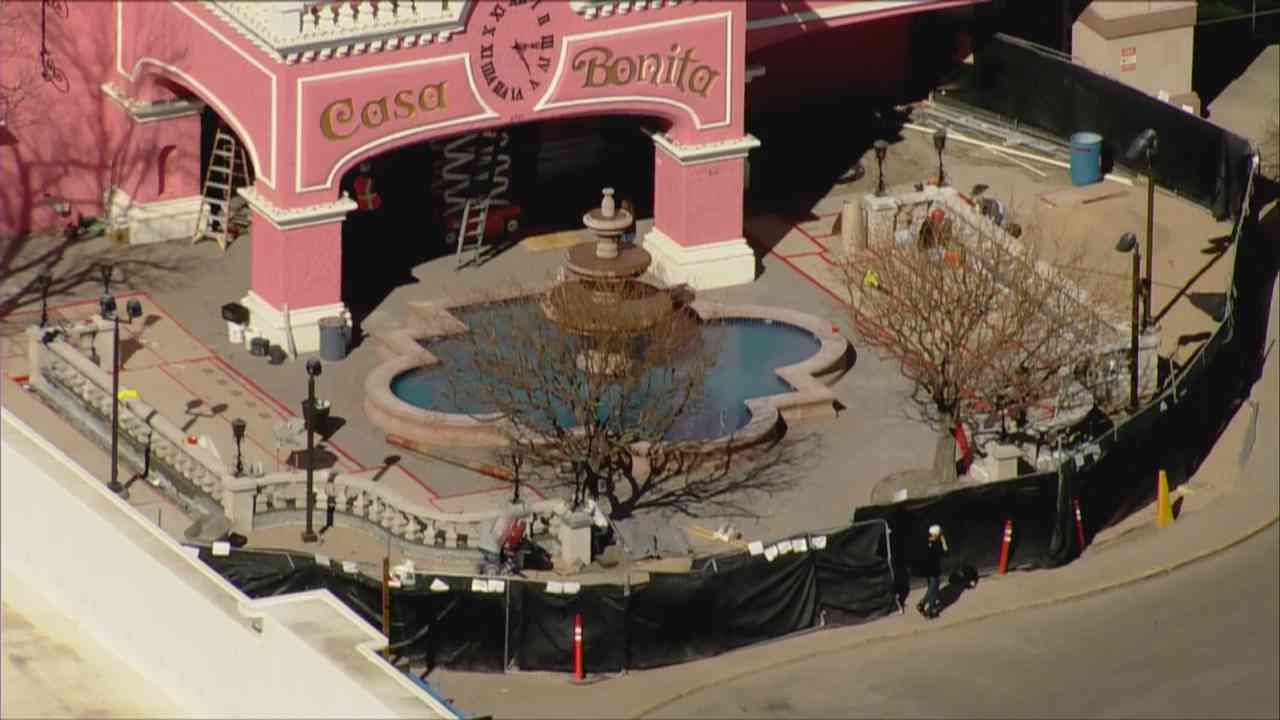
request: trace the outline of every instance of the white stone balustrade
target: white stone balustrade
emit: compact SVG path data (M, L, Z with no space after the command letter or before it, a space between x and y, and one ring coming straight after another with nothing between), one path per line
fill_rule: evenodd
M316 477L316 509L325 510L328 496L337 499L335 511L364 518L397 536L429 546L434 545L436 532L444 529L447 547L456 547L458 535L466 535L471 545L498 517L498 510L452 513L406 499L387 487L363 478L329 471L327 481ZM222 502L235 532L246 533L253 531L255 515L289 509L298 510L305 507L305 473L294 471L253 478L224 476ZM564 500L554 499L525 504L530 516L555 517L567 511ZM293 499L295 503L291 509L283 498ZM269 503L260 502L263 496L274 499Z
M234 477L208 449L186 443L186 433L139 397L121 399L121 430L141 445L150 439L153 456L203 490L212 502L220 504L236 532L246 534L253 530L255 517L268 513L305 509L306 472L296 471L256 477ZM409 500L379 483L329 470L313 475L316 509L324 511L332 497L337 512L361 517L401 538L427 546L435 546L438 532L444 531L446 547L456 547L460 536L466 536L471 547L499 516L499 510L453 513ZM47 343L41 342L45 331L34 327L27 332L31 385L47 392L51 380L70 390L78 400L108 419L111 411L111 374L91 362L79 348L79 337L103 330L90 321L71 328L69 339L61 336ZM568 511L564 500L554 499L524 504L528 513L554 527L558 516Z
M335 0L275 2L262 2L258 0L205 0L206 7L259 47L288 62L305 62L368 52L377 52L448 40L454 33L463 29L462 20L472 0Z

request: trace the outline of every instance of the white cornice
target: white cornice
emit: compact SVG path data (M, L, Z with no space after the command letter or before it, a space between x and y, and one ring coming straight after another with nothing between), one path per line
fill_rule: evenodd
M397 0L372 0L317 2L312 1L266 2L259 0L204 0L202 4L241 35L278 61L290 63L308 62L418 46L434 42L447 42L453 34L464 30L464 21L473 0Z
M761 146L761 140L749 134L732 140L695 145L682 145L661 132L646 131L656 145L682 165L694 165L728 159L746 157L751 150Z
M296 208L280 208L263 196L253 187L238 188L238 194L245 199L252 208L281 230L287 230L342 221L349 212L357 208L357 203L344 192L341 198L332 202Z
M151 102L134 99L126 95L124 91L108 82L102 84L100 88L106 96L128 113L135 122L142 123L161 121L192 115L198 115L205 107L203 103L197 100L177 99L160 102Z
M627 14L634 11L652 10L695 2L697 0L570 0L569 5L573 11L589 19L594 19Z

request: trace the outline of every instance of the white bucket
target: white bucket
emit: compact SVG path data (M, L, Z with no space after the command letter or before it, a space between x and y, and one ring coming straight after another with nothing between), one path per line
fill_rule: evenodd
M230 343L235 344L243 344L245 341L245 326L241 324L228 321L228 338Z

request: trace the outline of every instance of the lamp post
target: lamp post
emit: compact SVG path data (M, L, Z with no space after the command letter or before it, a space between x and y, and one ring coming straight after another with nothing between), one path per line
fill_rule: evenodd
M945 128L939 128L934 132L933 139L933 143L938 155L938 164L939 162L937 184L941 188L946 184L943 163L943 152L946 144L947 132Z
M1132 253L1132 307L1131 330L1130 363L1130 397L1129 406L1131 411L1138 407L1138 366L1139 344L1139 312L1138 308L1140 291L1139 281L1140 265L1140 251L1135 233L1126 232L1121 237L1116 246L1116 250L1123 253Z
M1151 324L1153 243L1153 218L1155 181L1153 173L1153 158L1158 148L1158 135L1154 129L1149 128L1142 131L1131 144L1126 154L1126 159L1130 164L1145 163L1148 179L1146 243L1145 276L1143 283L1144 308L1142 318L1142 329L1146 330Z
M247 425L246 421L241 418L235 418L231 423L233 435L236 445L236 457L235 476L240 478L243 474L243 465L241 448Z
M888 145L886 141L878 138L873 144L875 154L878 166L878 178L875 196L880 197L884 195L885 191L883 168L883 163L886 157Z
M103 285L103 295L105 296L110 294L110 284L113 272L113 266L109 264L104 263L97 266Z
M47 302L49 289L52 282L52 277L46 273L42 273L36 277L36 284L40 291L41 297L41 314L40 327L46 327L48 324L48 307Z
M304 411L304 421L307 438L307 460L306 473L305 528L300 539L305 543L312 543L317 541L318 537L313 528L314 498L313 458L316 409L315 388L315 378L321 374L322 367L320 361L314 358L307 361L305 366L308 377L308 394Z
M119 405L120 396L119 387L120 317L117 311L117 303L115 298L105 292L100 299L100 311L103 318L108 319L113 323L112 386L111 447L111 477L108 487L114 492L127 496L127 488L118 480ZM130 299L126 304L127 323L142 315L141 303L136 299ZM109 269L103 273L105 278L109 273Z

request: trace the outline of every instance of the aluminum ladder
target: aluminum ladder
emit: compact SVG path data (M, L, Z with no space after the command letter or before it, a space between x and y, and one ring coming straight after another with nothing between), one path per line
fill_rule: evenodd
M248 224L231 208L236 188L249 185L248 168L245 151L232 134L219 127L216 132L210 159L201 193L201 202L192 239L192 245L206 239L215 240L224 252L229 244L229 238L243 230Z
M460 269L468 264L478 263L484 246L486 225L490 201L486 196L467 200L464 206L458 231L456 256L457 262L456 269ZM463 257L465 250L472 253L470 260L464 262Z

